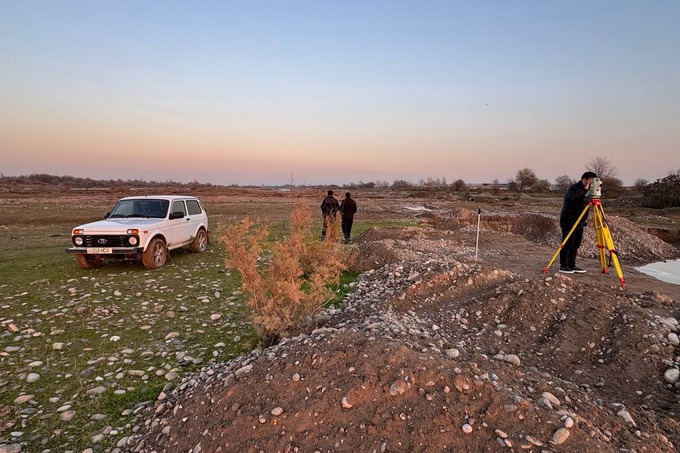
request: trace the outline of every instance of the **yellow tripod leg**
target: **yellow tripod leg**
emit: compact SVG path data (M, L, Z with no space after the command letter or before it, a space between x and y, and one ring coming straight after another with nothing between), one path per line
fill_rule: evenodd
M593 220L596 234L598 251L601 268L603 273L608 274L607 265L605 251L606 244L604 234L605 227L604 222L604 218L599 209L602 206L598 205L594 205L593 210Z
M606 246L611 258L612 263L613 263L618 277L621 283L622 287L626 288L625 287L625 282L621 267L618 259L617 252L615 248L612 235L610 230L606 222L604 215L604 212L600 204L599 207L603 221L603 227L602 231Z
M585 214L590 206L590 202L584 209L574 224L571 229L562 242L555 253L552 258L543 270L542 273L547 273L549 269L570 237Z

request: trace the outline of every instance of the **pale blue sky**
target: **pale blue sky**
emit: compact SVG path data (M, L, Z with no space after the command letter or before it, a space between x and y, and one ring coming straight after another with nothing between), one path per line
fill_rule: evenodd
M129 178L247 184L284 184L293 172L296 182L306 184L441 177L477 182L507 179L526 166L551 182L559 175L579 176L593 157L608 157L626 184L642 177L651 181L680 168L680 1L613 1L325 2L10 1L0 1L0 172L8 175L46 173L103 178Z

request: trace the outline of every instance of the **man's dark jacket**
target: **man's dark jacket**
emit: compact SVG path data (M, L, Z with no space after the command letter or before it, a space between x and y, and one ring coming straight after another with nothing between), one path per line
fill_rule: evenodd
M560 224L566 226L573 226L576 221L590 201L590 199L587 195L588 191L583 184L582 181L578 181L567 189L564 199L563 206L560 217ZM585 225L588 215L587 211L580 222L581 226Z
M334 196L330 195L323 199L321 206L321 210L324 217L331 215L335 215L340 208L338 200Z
M353 199L349 198L344 198L340 206L341 215L343 219L348 220L353 220L353 216L357 211L357 207L356 203Z

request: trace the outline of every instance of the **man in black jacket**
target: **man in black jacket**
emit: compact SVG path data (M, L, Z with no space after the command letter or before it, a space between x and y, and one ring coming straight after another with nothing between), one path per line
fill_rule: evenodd
M356 203L351 197L350 191L345 194L345 199L341 202L340 206L340 210L342 217L342 229L346 244L351 241L351 233L353 222L353 215L357 212L357 207Z
M560 224L563 240L569 233L583 211L591 200L588 194L592 180L598 176L593 172L587 171L582 175L581 180L569 187L566 192L560 217ZM588 212L587 211L575 229L560 251L560 273L586 273L585 269L579 268L576 264L576 256L581 243L584 227L587 223Z
M334 220L337 212L339 211L340 207L338 200L333 196L333 191L328 189L327 196L323 200L321 204L321 209L323 217L323 223L321 239L324 240L325 238L329 222Z

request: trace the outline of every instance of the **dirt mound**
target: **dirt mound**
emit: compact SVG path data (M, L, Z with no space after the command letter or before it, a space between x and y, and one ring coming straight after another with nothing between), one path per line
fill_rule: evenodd
M510 233L521 236L533 242L548 245L557 249L562 240L558 216L532 212L505 212L501 211L487 212L482 211L480 219L480 227L483 232L495 232ZM680 251L675 247L644 230L628 220L617 216L607 216L607 221L620 260L637 265L680 256ZM445 213L432 213L427 221L437 228L454 230L473 227L476 229L478 219L475 211L458 208ZM579 251L584 257L593 258L598 256L597 242L595 230L591 221L584 231L582 246Z
M360 260L366 268L342 308L326 311L317 318L315 328L267 349L260 349L225 364L211 365L162 396L146 412L126 450L143 452L206 451L492 451L501 450L605 452L624 451L674 451L680 444L678 385L679 371L677 304L680 290L668 284L651 285L649 278L631 271L629 290L602 283L605 277L593 272L572 277L535 272L537 258L548 254L551 249L514 234L483 235L479 261L473 260L475 235L462 225L457 231L437 229L371 230L358 239ZM615 223L623 231L630 228L624 221Z

